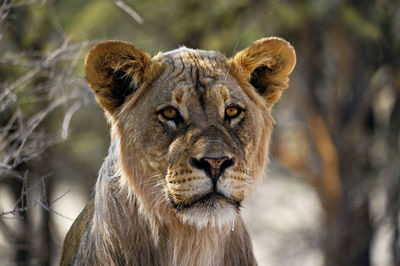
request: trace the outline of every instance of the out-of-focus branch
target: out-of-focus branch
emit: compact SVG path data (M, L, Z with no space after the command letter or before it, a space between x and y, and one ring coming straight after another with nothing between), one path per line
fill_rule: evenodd
M13 209L0 211L0 218L18 218L31 208L38 205L51 212L60 215L49 207L47 200L37 200L32 203L28 193L38 185L28 182L27 171L22 174L20 169L26 169L26 165L34 158L42 154L48 147L65 139L68 135L68 127L73 115L82 104L82 93L86 88L86 84L73 75L72 68L83 55L83 48L87 46L88 42L71 44L66 39L59 48L44 56L39 53L35 53L34 60L30 54L23 52L13 55L13 58L4 58L0 61L0 65L13 64L29 68L20 77L12 81L5 79L9 84L0 84L3 88L0 94L0 115L4 115L0 123L0 182L12 178L18 180L22 186L21 192L15 198L16 202ZM62 125L62 138L48 137L48 133L44 131L42 125L46 118L62 105L67 108ZM32 94L33 101L27 103L38 109L35 100L39 91L42 98L40 104L45 106L40 110L28 113L20 108L22 101L19 92L23 95ZM46 187L41 187L42 195L46 195ZM71 84L76 88L71 89ZM1 8L5 9L4 3ZM72 102L71 107L67 107ZM83 87L78 91L79 87Z
M114 2L116 6L117 6L120 8L135 20L137 23L142 24L144 23L144 21L142 17L133 9L121 0L115 0Z
M306 159L300 155L295 153L295 152L290 150L290 148L286 146L283 140L278 139L274 144L272 152L274 157L285 167L296 173L300 174L304 178L305 178L307 182L313 186L313 187L318 188L320 183L319 180L319 175L312 170Z
M72 221L74 220L50 208L50 206L65 196L70 192L70 189L60 195L54 200L52 202L48 202L46 194L45 180L50 177L50 175L42 176L40 180L31 185L28 185L28 172L26 171L23 177L23 184L19 199L17 200L13 209L6 211L0 212L0 218L20 218L19 214L24 212L38 205L45 209L45 210L55 214L68 220ZM32 203L29 203L29 194L32 190L41 185L41 199L36 200Z
M51 213L53 213L70 221L74 221L74 220L52 209L40 200L37 200L36 203L37 203L41 206L47 211Z
M69 108L64 117L62 128L61 136L63 140L67 139L68 135L68 130L70 122L74 113L80 108L81 104L78 102L76 102Z
M336 214L336 210L341 198L341 184L339 176L339 168L338 153L327 128L326 124L321 116L318 114L313 106L309 105L306 109L307 115L307 124L312 136L317 151L322 163L322 170L319 190L320 190L325 200L325 206L328 216L332 216ZM328 217L328 221L333 220Z
M311 135L311 139L307 138L305 133L300 142L304 147L299 148L312 152L315 146L315 152L321 162L320 171L314 169L310 163L309 156L303 156L288 148L283 141L279 139L275 144L274 155L280 162L284 166L294 172L299 174L306 179L308 183L314 187L319 194L327 214L327 218L328 222L335 213L341 197L341 187L339 175L339 164L337 151L324 120L318 113L310 101L299 96L300 101L299 103L305 111L305 116L307 127ZM295 88L296 91L300 90Z

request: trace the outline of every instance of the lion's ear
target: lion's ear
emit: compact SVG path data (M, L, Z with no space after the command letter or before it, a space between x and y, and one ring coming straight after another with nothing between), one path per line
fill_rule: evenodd
M286 41L280 38L274 37L269 37L258 40L245 49L237 53L230 61L232 67L235 71L242 79L246 79L255 89L258 93L264 97L270 106L276 103L279 99L283 90L287 88L289 79L288 77L294 68L296 61L296 56L293 47Z
M89 52L86 58L85 67L86 78L91 88L95 93L98 103L107 111L112 115L117 108L123 104L127 96L135 92L148 78L149 73L151 69L151 59L149 55L137 49L130 43L122 41L105 41L94 46Z

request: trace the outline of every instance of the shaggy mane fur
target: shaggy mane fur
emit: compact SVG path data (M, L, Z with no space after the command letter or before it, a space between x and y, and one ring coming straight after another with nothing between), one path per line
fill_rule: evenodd
M71 229L66 238L66 243L80 240L79 251L71 261L64 249L61 265L136 265L139 261L141 265L256 265L252 250L250 240L240 217L237 218L231 228L221 229L217 227L199 229L195 226L168 226L159 221L151 219L141 212L139 207L128 186L122 182L118 156L120 149L120 143L119 139L114 139L110 147L109 152L101 168L96 185L96 192L95 197L89 208L85 209L83 215L87 217L84 223L85 230L80 233L80 237L73 236Z

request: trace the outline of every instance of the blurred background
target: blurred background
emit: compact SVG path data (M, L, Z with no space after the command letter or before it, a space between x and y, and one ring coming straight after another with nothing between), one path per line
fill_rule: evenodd
M91 46L100 40L119 39L132 42L135 46L152 54L184 45L193 48L218 50L230 56L263 36L280 36L290 41L297 51L297 65L292 75L290 86L273 110L276 123L272 141L271 161L266 175L255 196L246 202L243 212L260 265L349 266L400 266L400 0L268 0L161 1L107 0L0 0L0 265L58 265L65 234L92 194L98 170L109 146L109 128L84 79L83 67L84 57Z

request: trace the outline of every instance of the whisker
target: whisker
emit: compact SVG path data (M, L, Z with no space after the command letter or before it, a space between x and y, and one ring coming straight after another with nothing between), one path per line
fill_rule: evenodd
M165 191L165 187L164 186L160 186L160 183L155 184L162 189L157 189L151 194L155 194L155 195L152 201L154 208L158 208L158 207L161 203L166 201L167 200Z
M158 174L154 175L147 178L150 179L161 176L166 176L166 174Z
M252 171L258 168L259 167L255 167L253 168L245 169L245 173L250 176L254 178L257 178L253 175Z
M153 191L150 193L158 195L159 191L159 189L164 190L165 190L165 182L163 181L159 181L157 182L152 186L157 189L155 190L157 191Z
M247 173L245 174L253 179L257 179L257 177L253 175Z
M234 50L233 50L231 58L232 56L233 58L234 53L235 54L237 47L238 44L240 39L238 39L235 45ZM227 72L225 76L224 81L226 81L229 73L231 64L229 64Z
M232 92L230 93L235 93L241 90L242 89L236 88L232 89Z
M158 174L151 176L147 178L142 182L138 184L140 186L154 181L154 179L156 179L158 177L166 177L166 174Z
M166 182L156 182L158 183L154 184L154 187L158 188L159 187L164 187L165 183Z

